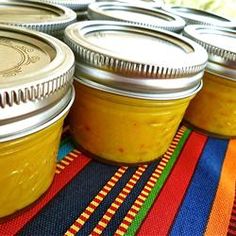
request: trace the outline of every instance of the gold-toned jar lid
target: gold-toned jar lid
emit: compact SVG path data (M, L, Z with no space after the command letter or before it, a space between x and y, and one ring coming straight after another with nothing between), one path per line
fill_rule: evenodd
M30 1L26 1L22 0L23 1L11 0L0 0L0 24L4 24L9 25L22 27L30 29L47 33L55 36L59 36L63 34L65 27L76 21L76 13L72 11L72 10L62 6L43 3Z
M172 93L171 97L175 97L174 93L178 94L178 98L182 92L186 95L188 89L192 90L192 88L198 86L202 76L207 60L207 53L200 45L180 35L168 31L151 29L123 22L105 21L89 21L76 23L68 27L65 31L65 42L71 47L77 57L76 72L76 77L84 77L112 88L117 88L129 91L149 94L157 93L161 96L165 96L166 93Z
M0 25L0 58L1 56L0 70L0 141L7 140L20 135L25 132L29 132L40 125L54 118L55 112L60 113L71 100L71 95L65 95L72 93L71 87L74 71L74 57L73 53L68 46L55 38L45 34L15 27Z
M184 30L184 35L195 41L204 47L207 51L209 56L209 60L207 66L207 70L226 76L229 79L236 79L236 31L234 30L218 27L207 26L197 25L189 25Z
M116 1L112 0L97 0L97 2L117 2L128 3L133 5L134 4L143 5L149 7L157 8L161 8L164 4L163 0L114 0Z
M232 28L236 29L236 23L231 21L230 19L223 17L211 12L198 9L180 6L177 6L163 5L162 9L166 11L179 16L183 18L185 21L187 25L197 24L206 25L211 25L221 27Z
M145 5L137 5L127 3L115 2L95 2L97 3L90 4L88 8L88 18L94 20L111 20L122 21L144 26L152 28L159 28L171 31L178 32L182 30L185 25L185 21L181 18L177 16L167 12L163 11L162 10L144 6Z
M94 0L32 0L35 1L47 3L55 4L64 6L76 11L82 11L87 9L88 5L96 1Z

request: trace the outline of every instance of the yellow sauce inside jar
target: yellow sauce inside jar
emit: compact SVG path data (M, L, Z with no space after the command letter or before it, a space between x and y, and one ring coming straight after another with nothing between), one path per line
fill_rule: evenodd
M177 129L192 96L183 99L175 100L163 101L133 98L122 96L102 91L85 86L78 82L75 82L76 98L69 117L71 130L76 142L89 152L109 162L116 163L134 164L148 162L152 161L160 157L167 149Z
M45 192L52 182L55 172L56 160L59 144L63 124L64 116L50 126L36 133L14 140L0 143L0 165L1 169L0 174L0 217L6 216L28 205L40 197Z
M204 84L203 88L198 94L191 102L186 112L185 120L194 126L201 129L211 133L217 135L228 137L236 137L236 85L235 81L223 78L219 75L213 74L205 71Z

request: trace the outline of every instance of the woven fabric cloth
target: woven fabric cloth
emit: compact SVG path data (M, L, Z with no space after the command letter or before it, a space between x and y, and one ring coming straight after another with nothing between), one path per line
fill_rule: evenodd
M37 201L29 207L0 223L0 235L65 235L69 236L76 235L186 235L236 235L236 140L226 140L208 137L193 131L184 126L180 127L169 148L160 161L155 162L149 165L142 165L137 167L115 166L107 165L93 160L80 153L75 147L70 136L66 130L63 136L58 156L58 162L54 180L49 190Z

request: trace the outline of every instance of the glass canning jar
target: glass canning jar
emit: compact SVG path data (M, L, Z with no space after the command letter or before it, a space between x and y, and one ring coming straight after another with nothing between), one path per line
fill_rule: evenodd
M73 53L68 46L55 38L41 33L14 27L0 25L0 55L1 59L0 68L0 172L0 218L10 214L28 205L37 199L47 190L53 179L58 148L63 121L69 110L74 99L74 92L72 84L74 69L74 57Z
M204 84L202 91L192 101L185 115L185 120L197 128L217 136L228 137L236 137L236 100L235 96L236 90L236 32L232 30L223 28L195 25L197 26L188 26L185 30L185 35L196 41L204 47L205 47L209 55L209 59L203 80Z
M162 30L154 30L126 23L107 21L89 21L73 24L67 28L65 34L65 41L70 45L76 56L75 88L76 92L76 99L69 117L71 130L74 138L77 143L96 157L105 161L118 164L133 164L149 162L159 158L167 149L181 121L188 104L201 87L201 79L208 55L202 47L190 40L174 33Z

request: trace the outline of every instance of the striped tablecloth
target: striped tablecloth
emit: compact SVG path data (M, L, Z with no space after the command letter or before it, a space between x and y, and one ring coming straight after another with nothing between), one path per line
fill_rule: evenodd
M208 137L190 130L183 126L178 131L169 148L159 163L155 162L149 165L144 165L137 167L120 167L103 164L93 160L80 153L74 146L68 131L64 132L58 157L58 162L54 181L47 193L32 205L0 224L0 235L65 235L69 236L74 235L167 235L236 235L236 199L235 195L236 185L236 140L226 140Z

